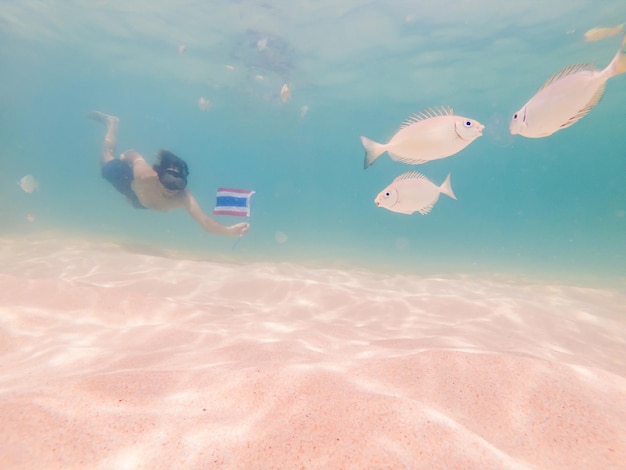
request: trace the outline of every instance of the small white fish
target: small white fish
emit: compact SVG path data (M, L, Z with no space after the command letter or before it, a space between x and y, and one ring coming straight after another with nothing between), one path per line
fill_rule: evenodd
M283 103L287 103L290 100L291 96L291 92L289 86L285 83L282 87L280 93L280 98Z
M601 27L593 28L587 31L584 35L585 41L596 41L621 34L623 32L624 24L619 25L614 27Z
M229 64L225 65L225 68L230 71L234 71L235 69L235 67Z
M254 76L257 81L262 81L266 78L262 75L258 74Z
M203 97L201 97L198 102L198 106L202 111L206 111L210 108L211 104L209 100L207 98Z
M32 193L39 190L39 184L36 178L32 174L27 174L18 181L17 183L25 193Z
M264 51L267 47L267 42L268 42L267 38L262 38L257 41L256 45L259 52Z
M300 107L299 115L300 119L303 119L306 115L308 113L309 107L308 105L304 105Z
M452 108L432 108L418 114L414 115L402 123L400 128L386 144L381 144L361 135L361 140L366 152L364 163L364 168L371 166L378 157L386 151L392 160L410 164L418 164L433 160L447 157L457 153L481 135L484 128L478 121L454 115Z
M187 46L183 44L179 46L178 49L179 54L184 54L186 52L187 48Z
M537 93L517 112L513 115L509 128L511 134L518 134L530 138L539 138L548 136L575 123L587 114L600 100L604 92L606 81L615 76L626 72L626 35L622 41L620 48L608 66L599 72L593 65L585 64L579 64L568 66L549 79Z
M417 211L424 215L428 214L438 200L440 192L456 200L456 197L452 189L450 181L450 173L441 185L437 186L421 173L415 172L409 172L401 175L394 179L392 183L377 195L374 202L378 207L382 207L394 212L406 214L411 214Z

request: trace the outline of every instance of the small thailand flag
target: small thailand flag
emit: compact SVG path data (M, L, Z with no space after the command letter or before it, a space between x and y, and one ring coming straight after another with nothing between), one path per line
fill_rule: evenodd
M215 208L213 214L217 215L250 216L250 198L256 191L238 189L224 188L218 188Z

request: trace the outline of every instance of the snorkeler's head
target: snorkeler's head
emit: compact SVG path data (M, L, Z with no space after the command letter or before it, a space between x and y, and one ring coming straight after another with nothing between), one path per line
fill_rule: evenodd
M157 174L160 182L166 188L170 190L182 190L186 188L189 171L186 162L169 151L165 150L161 150L158 154L158 162L153 167Z

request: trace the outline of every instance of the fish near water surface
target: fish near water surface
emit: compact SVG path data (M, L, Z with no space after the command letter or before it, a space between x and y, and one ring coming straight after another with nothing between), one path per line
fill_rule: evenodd
M386 144L381 144L361 135L361 142L366 152L364 163L364 168L371 166L377 158L386 151L392 160L410 164L418 164L450 156L460 151L481 135L484 128L478 121L460 116L454 115L452 108L439 108L435 107L414 115L402 123L399 129Z
M211 107L211 103L210 102L207 98L203 97L200 97L198 101L198 106L201 111L206 111Z
M290 100L291 96L291 91L286 82L282 87L280 91L280 98L283 103L287 103Z
M393 182L378 194L374 201L376 205L397 213L411 214L417 211L424 215L428 214L437 201L441 193L445 194L456 201L456 197L452 189L450 181L450 173L439 187L436 185L425 176L417 172L409 172L401 175L394 179Z
M579 64L568 66L549 79L537 93L517 112L513 116L509 128L511 134L517 134L530 138L539 138L548 136L575 123L587 114L600 100L604 92L606 81L613 77L626 72L626 35L621 42L620 48L608 66L602 70L598 70L591 64Z
M624 24L621 24L614 27L601 27L593 28L587 31L584 35L585 40L589 42L596 41L621 34L623 32Z

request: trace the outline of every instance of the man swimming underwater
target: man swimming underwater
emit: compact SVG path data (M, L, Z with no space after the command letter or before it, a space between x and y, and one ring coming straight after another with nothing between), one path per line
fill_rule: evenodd
M116 134L119 122L117 117L94 111L87 116L106 125L106 131L101 158L101 176L108 181L136 207L164 211L179 208L184 208L199 225L206 231L213 234L236 237L240 237L248 231L249 223L240 223L228 226L223 225L206 215L186 187L187 183L188 169L186 162L167 150L161 150L158 155L158 161L152 168L136 150L129 150L121 154L119 160L114 157L117 143Z

